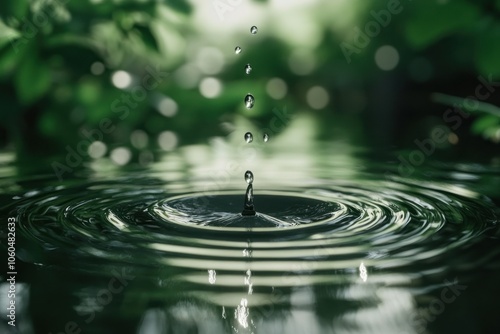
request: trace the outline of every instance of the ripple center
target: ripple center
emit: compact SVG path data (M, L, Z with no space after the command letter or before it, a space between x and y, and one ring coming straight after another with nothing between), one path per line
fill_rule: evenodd
M319 222L330 219L341 206L335 203L300 194L281 192L267 192L259 193L255 198L257 211L255 215L246 216L241 213L242 198L241 193L233 192L220 192L208 195L191 194L173 197L165 200L154 206L154 212L167 222L189 225L219 227L250 228L283 228Z

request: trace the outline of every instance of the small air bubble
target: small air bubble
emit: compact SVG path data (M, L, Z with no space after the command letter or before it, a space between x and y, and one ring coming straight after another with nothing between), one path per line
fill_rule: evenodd
M253 35L257 34L258 30L259 29L255 26L252 26L250 29L251 34L255 34Z
M235 54L240 54L242 50L241 47L237 46L235 49Z
M250 64L246 64L245 67L245 72L248 76L251 72L252 70L252 68Z
M251 143L253 140L253 136L251 132L246 132L244 136L246 143Z
M264 142L268 142L269 140L269 135L266 133L264 133L263 136L263 140Z
M244 100L246 108L249 109L253 108L255 101L254 96L250 94L247 94Z
M250 171L246 171L244 176L245 178L245 182L246 180L247 184L252 184L254 179L253 173Z

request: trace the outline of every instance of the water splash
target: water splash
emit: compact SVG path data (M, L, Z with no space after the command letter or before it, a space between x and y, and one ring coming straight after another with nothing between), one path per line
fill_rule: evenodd
M319 163L302 175L280 173L271 190L261 189L258 194L258 211L254 217L241 217L241 178L234 182L234 190L204 192L206 179L187 178L181 172L184 165L168 166L147 174L131 171L121 177L94 179L74 179L63 184L41 177L20 182L15 178L3 181L17 186L2 189L2 215L16 217L20 242L27 270L31 267L40 275L37 263L45 267L50 279L56 277L50 267L78 274L65 276L55 283L67 284L67 276L79 277L71 292L76 291L93 300L103 284L93 285L88 293L83 290L78 273L83 273L99 283L103 273L115 270L117 263L134 270L137 284L130 284L133 294L151 295L155 301L159 292L169 302L164 311L172 315L172 325L186 324L186 318L174 314L214 314L208 321L212 326L215 318L228 327L232 324L243 334L252 329L251 318L259 325L259 332L270 332L271 325L291 323L304 310L310 309L317 320L318 332L333 332L318 323L330 320L333 312L338 319L351 322L362 329L365 318L355 321L353 317L375 311L387 334L394 331L393 319L406 319L428 305L423 299L434 300L431 294L423 291L435 291L438 298L444 281L458 276L461 284L481 286L488 267L498 268L498 233L499 211L497 198L493 202L475 190L470 184L498 181L498 168L482 168L478 173L471 171L477 166L467 165L457 172L455 164L444 169L416 168L416 173L432 176L432 180L403 178L381 179L380 166L365 161L362 168L353 165L339 166L338 159L330 158L331 146L322 151L313 151ZM34 278L29 284L37 285L36 306L56 291L40 294L46 287ZM254 294L248 295L248 285L244 285L244 272L251 267ZM151 277L169 277L168 287L150 286ZM259 317L259 309L275 307L272 319ZM217 281L214 285L207 283L207 269L217 271ZM242 256L242 250L250 247L247 240L252 240L252 258ZM334 311L339 302L352 305L345 311ZM301 298L304 288L314 292L312 298ZM275 150L276 161L292 162ZM238 307L237 316L248 328L244 328L233 317L233 310ZM221 305L228 306L226 320L221 319ZM178 177L167 181L162 178L166 171ZM319 307L329 307L331 313L314 312ZM74 311L79 301L64 307ZM249 299L247 305L239 303L243 296ZM463 175L471 176L471 183L464 182ZM103 310L115 316L114 307ZM193 302L192 291L199 292ZM453 179L459 171L461 179ZM294 223L284 227L281 222Z
M254 177L252 172L250 171L246 171L244 177L248 185L247 188L245 195L244 206L242 213L243 216L254 216L256 213L254 207L253 185L253 183Z
M268 134L266 133L264 133L263 136L263 140L265 143L269 141L269 139L270 139Z
M253 216L256 214L254 206L253 189L253 185L249 184L247 187L245 195L244 206L242 213L243 216Z

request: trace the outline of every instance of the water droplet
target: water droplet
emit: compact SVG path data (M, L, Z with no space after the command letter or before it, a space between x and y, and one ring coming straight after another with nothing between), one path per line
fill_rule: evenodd
M250 171L246 171L244 176L245 178L245 182L246 180L247 184L252 184L254 179L253 173Z
M246 142L247 143L251 143L253 140L253 136L251 132L247 132L246 134L245 132L244 138Z
M242 50L241 47L237 46L236 48L235 46L235 54L240 54Z
M251 34L256 34L258 32L258 28L256 26L252 26L250 29Z
M244 100L246 108L249 109L253 108L255 101L255 100L252 94L247 94Z
M245 67L245 72L248 76L251 72L252 70L252 68L250 64L246 64Z
M268 142L269 140L269 135L266 133L264 133L263 136L263 140L264 142Z

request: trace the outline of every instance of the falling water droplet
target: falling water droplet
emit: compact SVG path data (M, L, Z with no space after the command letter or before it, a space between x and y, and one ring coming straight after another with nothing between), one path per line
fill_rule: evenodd
M251 34L255 34L254 35L258 32L258 28L256 26L252 26L250 29Z
M269 140L269 135L266 133L264 133L263 136L263 140L264 142L268 142Z
M222 318L225 319L226 319L226 313L224 305L222 308Z
M245 178L245 182L246 180L247 184L252 184L254 179L253 173L250 171L246 171L244 176Z
M251 72L252 70L252 68L250 64L246 64L245 67L245 72L248 76Z
M236 48L235 46L235 54L240 54L242 50L241 47L237 46Z
M244 136L246 143L251 143L253 140L253 136L251 132L246 132Z
M249 109L253 108L255 101L255 100L252 94L247 94L244 100L246 108Z

